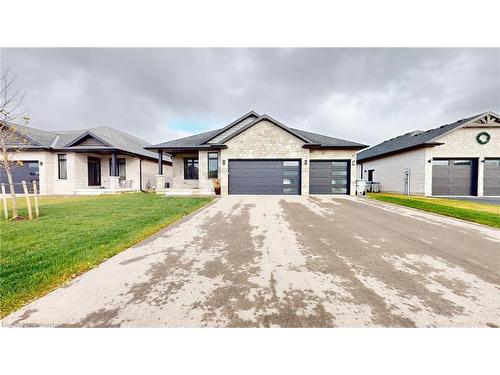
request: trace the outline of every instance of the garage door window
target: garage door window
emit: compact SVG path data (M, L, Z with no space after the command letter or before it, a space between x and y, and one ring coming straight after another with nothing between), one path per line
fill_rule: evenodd
M283 188L283 193L290 194L298 194L298 192L299 192L297 188Z
M283 166L286 167L295 167L299 166L299 161L283 161Z
M449 160L433 160L432 163L433 165L438 166L448 166L449 164Z
M454 165L471 165L471 161L469 160L454 160Z
M347 192L347 188L345 187L333 187L332 189L332 193L335 194L346 194Z
M297 170L284 170L283 173L284 176L289 177L298 177L299 175L299 171Z
M485 165L490 166L500 166L500 159L485 159Z
M336 179L332 180L332 185L343 185L347 184L347 179Z

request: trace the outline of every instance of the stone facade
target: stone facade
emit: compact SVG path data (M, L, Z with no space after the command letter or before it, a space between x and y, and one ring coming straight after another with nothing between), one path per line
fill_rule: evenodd
M356 162L356 151L352 149L344 150L312 150L303 147L304 141L284 130L267 120L263 120L226 142L227 148L219 150L219 178L221 182L221 193L224 195L228 194L228 160L233 159L301 159L301 192L303 196L309 194L309 159L335 159L350 160L351 170L351 194L355 194ZM173 188L187 188L212 189L212 182L207 178L208 170L208 151L199 151L199 180L184 180L183 167L183 159L188 156L193 156L197 154L178 154L173 157Z

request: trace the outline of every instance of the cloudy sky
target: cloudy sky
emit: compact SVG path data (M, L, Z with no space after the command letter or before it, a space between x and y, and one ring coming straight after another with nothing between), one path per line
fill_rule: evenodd
M500 112L500 49L289 49L2 49L2 66L18 73L17 87L26 93L24 104L32 119L31 126L47 130L79 128L108 125L156 143L223 126L250 110L268 114L289 126L368 144L373 144L408 131L433 127L489 110Z

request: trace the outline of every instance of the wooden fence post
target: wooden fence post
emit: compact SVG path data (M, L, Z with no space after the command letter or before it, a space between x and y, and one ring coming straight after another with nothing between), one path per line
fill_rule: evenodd
M29 197L28 190L27 186L26 181L23 180L22 183L24 193L26 198L26 202L28 211L29 219L32 220L33 218L31 203Z
M35 217L38 218L39 216L39 206L38 201L37 184L35 179L33 182L34 197L35 207Z
M3 204L3 208L5 219L6 220L8 220L8 212L7 201L5 185L3 182L1 185L1 189Z

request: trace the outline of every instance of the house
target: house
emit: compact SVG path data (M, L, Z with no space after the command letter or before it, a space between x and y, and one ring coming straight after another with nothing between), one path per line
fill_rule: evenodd
M22 187L19 183L24 179L31 186L33 180L39 181L39 194L99 194L150 189L154 187L158 164L158 154L144 149L149 143L143 140L107 126L103 126L79 130L57 131L46 131L31 127L2 122L1 126L13 126L19 138L14 143L23 144L21 152L15 154L15 159L22 161L22 165L12 170L16 192L22 192ZM171 161L165 157L162 163L163 171L166 175L171 174ZM0 168L0 181L7 184L6 172Z
M164 153L168 153L172 159L173 172L170 189L165 189L167 193L195 192L213 192L212 179L220 180L222 194L277 194L292 195L325 194L355 194L355 184L356 151L368 146L357 143L305 131L289 127L267 115L262 115L251 111L222 128L167 142L146 147L146 149L158 152L160 156ZM164 186L165 175L159 174L156 186Z
M357 156L359 178L380 182L382 191L430 196L450 195L473 196L500 196L500 116L493 112L487 112L425 131L417 130L388 140L360 152Z

